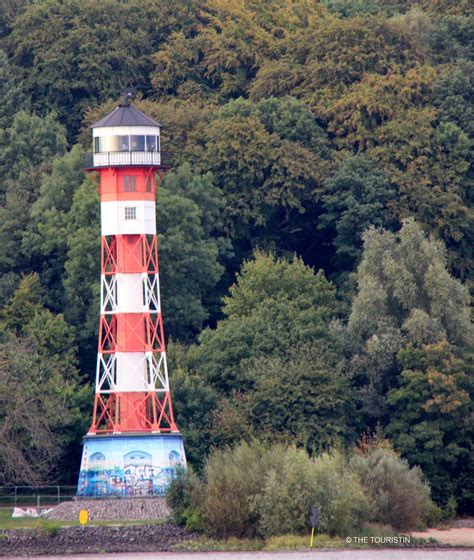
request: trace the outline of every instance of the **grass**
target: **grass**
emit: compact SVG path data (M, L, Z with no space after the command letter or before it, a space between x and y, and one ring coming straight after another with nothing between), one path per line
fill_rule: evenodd
M61 527L76 526L80 525L79 521L69 521L49 520L42 518L11 518L13 508L0 508L0 530L11 529L36 528L42 529L49 534L57 529ZM119 526L140 525L161 524L168 521L165 519L153 519L151 520L121 520L99 521L90 521L87 525L96 526Z
M256 539L240 539L232 538L225 540L218 540L201 537L197 540L179 543L173 546L172 550L193 552L200 551L258 551L299 550L309 549L310 543L310 534L305 536L292 534L270 537L266 540ZM333 549L352 548L356 549L367 548L406 547L406 543L392 543L386 544L376 540L391 537L401 537L400 533L395 532L391 527L373 524L361 530L355 531L353 535L367 540L367 542L355 542L353 537L349 543L344 537L330 536L326 534L316 534L313 543L313 549ZM439 544L432 539L416 539L411 537L409 546L428 547Z

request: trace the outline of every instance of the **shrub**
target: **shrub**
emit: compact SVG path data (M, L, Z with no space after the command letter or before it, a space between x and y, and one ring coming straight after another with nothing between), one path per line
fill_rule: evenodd
M176 520L191 529L203 529L211 536L221 538L248 538L307 533L310 529L309 516L310 507L316 505L319 509L318 533L346 536L369 520L388 525L402 530L420 525L423 520L437 513L429 496L429 489L423 480L419 469L412 468L390 449L370 447L347 459L338 451L323 454L312 460L305 451L282 445L271 445L253 441L230 448L218 449L211 454L204 465L202 481L191 472L181 473L171 486L167 499Z
M325 453L319 456L314 460L315 476L315 502L319 509L319 530L333 535L338 534L344 537L355 528L360 527L363 521L367 519L370 505L357 475L348 468L347 462L340 452L334 452L330 454Z
M399 530L407 530L422 526L424 522L433 511L433 504L431 500L429 486L425 483L421 470L417 467L410 468L407 462L391 449L384 447L370 447L362 454L355 454L350 465L359 476L361 481L372 501L373 507L371 518L372 521L384 524L388 524Z
M272 465L280 462L285 450L284 446L275 446L271 447L256 441L249 443L242 443L234 448L227 448L215 451L207 460L204 468L205 486L204 498L202 504L202 512L209 534L221 537L235 536L240 537L253 537L258 534L259 515L257 506L263 493L266 476Z
M266 475L264 490L256 505L260 518L260 530L266 536L306 532L309 527L309 511L315 497L315 487L314 464L308 456L306 452L290 447L285 452L280 463L275 462L270 470Z
M179 468L177 474L177 478L173 480L169 488L166 496L166 500L173 513L173 518L175 522L181 525L185 525L189 530L203 530L202 518L199 505L202 500L203 485L196 474L195 474L190 466L187 470Z

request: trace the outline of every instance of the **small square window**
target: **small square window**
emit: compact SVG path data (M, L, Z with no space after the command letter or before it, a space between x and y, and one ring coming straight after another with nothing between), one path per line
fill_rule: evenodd
M125 220L135 220L136 218L136 207L125 207Z
M123 180L124 182L124 191L127 192L136 192L136 177L134 176L124 176Z

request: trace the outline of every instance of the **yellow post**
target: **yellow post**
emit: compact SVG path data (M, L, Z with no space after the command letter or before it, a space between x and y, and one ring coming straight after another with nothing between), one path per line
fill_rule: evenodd
M79 520L80 524L84 526L85 525L87 524L89 519L89 515L88 510L84 510L84 509L79 511Z
M313 526L312 530L310 544L310 548L314 547L313 546L314 534L315 530Z

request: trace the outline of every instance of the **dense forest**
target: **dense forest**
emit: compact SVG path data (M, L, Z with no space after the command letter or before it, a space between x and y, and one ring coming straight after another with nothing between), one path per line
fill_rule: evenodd
M100 250L99 198L93 179L84 172L84 153L91 149L90 125L116 106L125 88L134 88L136 106L163 124L162 147L170 152L173 164L157 194L157 210L163 302L175 415L186 440L188 460L198 472L211 448L257 439L293 443L314 455L333 448L346 449L367 437L383 438L412 465L420 466L439 505L467 513L474 497L474 460L472 454L472 334L469 290L473 264L472 161L474 133L474 17L470 0L63 0L3 0L0 15L0 484L76 483L82 440L91 420L99 312Z

